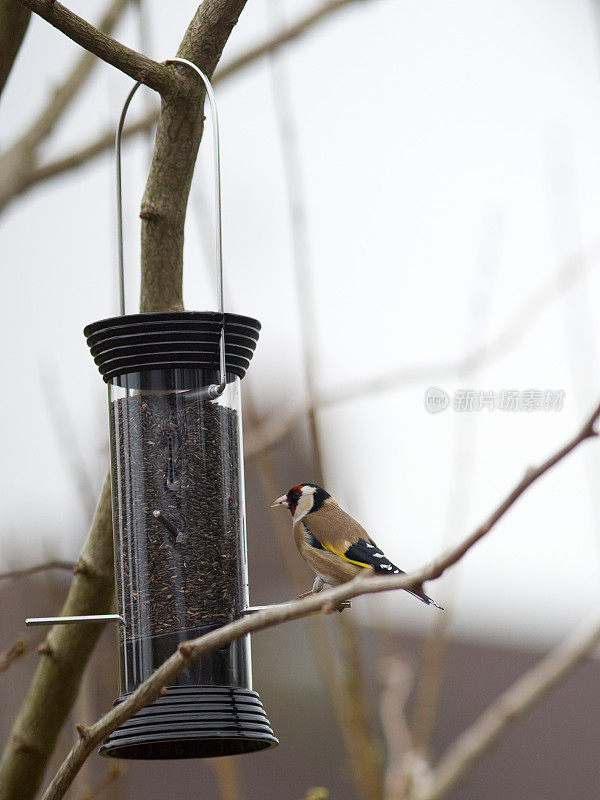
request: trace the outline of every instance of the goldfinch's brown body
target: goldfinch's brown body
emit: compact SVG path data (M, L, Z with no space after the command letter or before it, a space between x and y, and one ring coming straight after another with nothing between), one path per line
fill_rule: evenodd
M390 561L370 537L362 526L341 508L325 490L313 484L299 484L273 503L272 507L281 506L289 508L292 514L294 539L300 553L316 576L312 591L317 592L324 588L332 587L350 580L366 568L381 574L399 574L404 573ZM441 608L425 593L408 591L425 603Z

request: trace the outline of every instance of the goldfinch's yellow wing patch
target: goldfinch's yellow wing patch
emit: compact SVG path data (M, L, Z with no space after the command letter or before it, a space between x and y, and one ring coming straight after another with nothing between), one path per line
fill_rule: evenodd
M323 545L324 549L334 554L347 562L360 567L367 568L371 568L373 566L363 561L359 561L349 557L349 552L353 547L347 542L343 543L347 546L345 550L327 543Z
M395 574L403 572L391 562L387 558L381 549L370 539L359 538L355 543L343 542L341 546L335 547L328 543L323 543L323 547L346 561L360 567L373 569L378 572Z

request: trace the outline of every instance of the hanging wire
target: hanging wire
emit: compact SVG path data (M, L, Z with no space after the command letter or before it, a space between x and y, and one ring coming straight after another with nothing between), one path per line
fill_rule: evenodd
M215 225L215 252L218 276L217 286L218 298L218 310L221 316L221 329L219 351L219 384L207 387L206 394L210 400L218 398L224 391L226 386L225 335L224 290L222 246L221 181L220 158L220 143L217 107L213 89L208 77L192 62L184 58L174 57L164 63L180 63L190 67L199 75L205 86L211 109L212 121L214 163ZM117 209L117 227L119 282L120 314L125 315L124 264L121 151L122 133L127 112L132 99L142 82L137 82L127 97L120 115L115 138Z
M119 304L121 317L125 314L124 258L123 231L122 190L122 173L121 154L122 132L127 112L132 99L137 90L142 85L139 80L134 86L127 97L121 112L116 132L115 143L116 178L117 208L117 230L118 252L119 288Z

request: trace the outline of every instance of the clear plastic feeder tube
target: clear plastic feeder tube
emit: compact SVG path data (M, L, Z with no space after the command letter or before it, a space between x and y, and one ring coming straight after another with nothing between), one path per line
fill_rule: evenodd
M239 377L233 376L219 400L207 400L205 388L218 381L218 372L205 369L164 369L114 376L109 385L112 484L118 609L126 623L121 626L120 659L120 693L130 693L176 650L178 643L195 638L240 617L248 602L248 594ZM246 637L189 665L177 678L176 685L234 686L251 688L249 641Z

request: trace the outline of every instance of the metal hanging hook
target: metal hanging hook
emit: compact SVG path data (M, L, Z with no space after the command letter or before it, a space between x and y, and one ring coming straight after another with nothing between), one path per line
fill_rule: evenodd
M221 183L220 156L220 140L217 107L213 89L209 79L196 64L184 58L174 57L164 63L181 63L190 67L198 74L204 83L211 108L214 161L215 231L215 251L218 276L217 274L218 309L222 319L219 350L219 384L209 386L206 390L206 396L212 400L218 398L224 391L226 386L225 337L224 295L222 244ZM122 133L127 112L132 99L141 84L138 80L128 95L123 106L117 127L115 141L117 207L117 225L120 314L125 315L124 262L122 192L122 175L121 152Z

